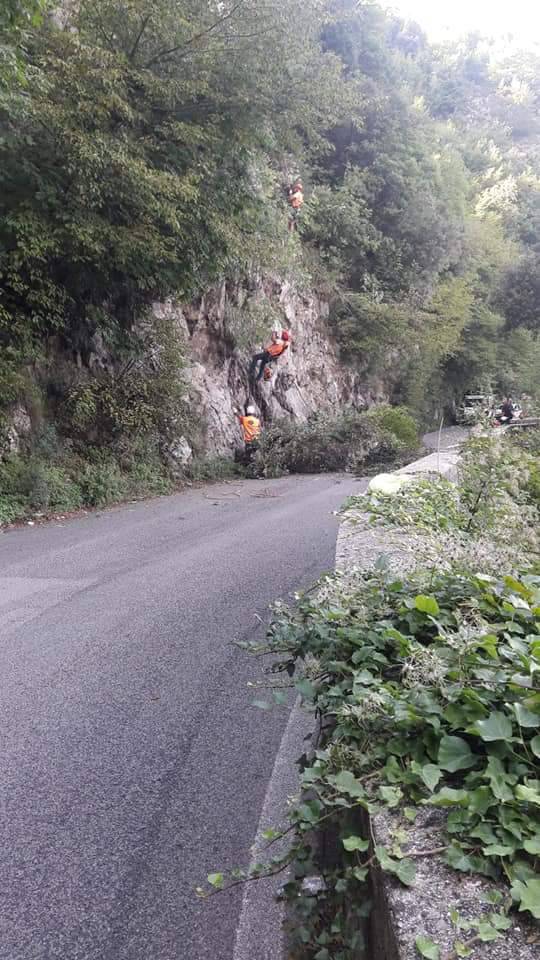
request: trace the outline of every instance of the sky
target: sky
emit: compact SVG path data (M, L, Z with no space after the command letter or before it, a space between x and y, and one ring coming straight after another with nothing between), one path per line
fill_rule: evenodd
M498 38L502 36L512 34L517 45L530 47L540 45L540 3L536 0L464 0L384 0L385 5L395 10L401 15L417 21L423 28L430 39L436 42L450 41L461 35L473 31L478 31L484 36Z

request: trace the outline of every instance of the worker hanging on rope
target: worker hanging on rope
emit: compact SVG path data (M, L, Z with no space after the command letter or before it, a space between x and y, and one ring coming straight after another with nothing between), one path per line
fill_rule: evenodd
M261 424L259 419L256 415L256 411L254 405L248 404L245 408L245 414L235 407L234 412L240 423L242 431L244 443L244 450L235 452L235 460L248 465L252 462L259 447L259 443L261 431Z
M279 331L273 330L271 337L271 342L265 347L263 351L254 355L251 362L249 372L249 377L250 381L256 380L260 381L264 375L267 380L266 369L268 364L276 362L281 355L288 349L290 342L290 333L286 330ZM257 374L257 365L260 365Z
M298 229L298 218L304 202L304 194L302 181L299 176L288 188L287 193L287 199L291 209L288 226L290 231Z

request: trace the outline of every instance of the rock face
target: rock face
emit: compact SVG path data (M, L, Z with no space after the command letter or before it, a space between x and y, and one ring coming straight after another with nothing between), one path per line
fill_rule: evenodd
M0 453L11 454L17 454L20 450L22 441L27 437L31 430L31 421L30 416L25 407L21 405L17 405L12 411L8 421L7 428L2 438Z
M327 325L328 305L314 296L302 293L288 283L274 279L259 280L250 290L225 283L209 292L196 303L187 306L168 302L153 305L156 316L171 317L179 324L189 345L190 364L187 373L191 403L195 419L200 425L200 433L195 445L195 453L228 453L240 438L232 407L251 400L259 410L265 423L287 416L302 419L317 411L332 410L338 417L341 407L362 407L386 398L382 387L361 385L358 376L339 359L337 344L330 339ZM251 354L262 350L277 316L283 328L291 330L292 344L288 351L274 366L273 378L250 389L248 371ZM256 325L249 319L255 306L271 305L273 321Z

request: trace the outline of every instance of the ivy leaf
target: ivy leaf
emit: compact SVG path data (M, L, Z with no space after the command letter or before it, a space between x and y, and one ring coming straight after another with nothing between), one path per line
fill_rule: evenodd
M392 871L393 865L394 867L394 862L389 855L385 847L379 845L375 847L375 853L378 861L382 869Z
M435 789L442 775L442 773L439 767L433 764L425 764L420 771L420 776L424 783L431 792Z
M448 771L453 772L473 766L476 760L468 744L463 738L456 736L443 736L440 742L438 758L438 763L441 768Z
M498 930L506 930L511 928L513 924L511 920L505 913L502 912L498 913L489 913L488 918L489 922Z
M496 799L505 802L509 802L513 801L514 797L504 766L499 758L494 756L490 756L488 762L485 772L485 776L489 779L492 792Z
M528 587L523 584L524 583L509 575L504 577L504 581L507 586L513 590L513 592L521 595L527 597L527 598L531 596L531 592Z
M263 839L270 842L274 840L280 836L280 831L273 828L269 828L268 830L263 831L261 835Z
M399 860L392 858L385 847L381 846L375 846L375 852L376 856L382 870L397 876L404 885L409 886L413 884L416 874L416 867L414 863L411 859L404 858Z
M477 929L477 937L483 942L490 942L499 938L501 934L492 924L487 921L479 921Z
M399 787L385 786L381 786L378 791L381 798L387 805L390 808L394 808L399 805L403 795L402 791Z
M493 711L487 719L477 721L473 728L473 732L475 732L486 742L491 742L499 740L509 740L512 736L512 724L509 718L501 712L497 711Z
M482 898L483 902L495 905L499 904L503 899L503 894L498 889L489 890Z
M439 605L437 601L434 597L423 595L417 595L414 602L417 610L432 616L437 616L440 611Z
M421 957L423 957L427 960L439 960L440 954L439 946L429 938L422 935L416 937L415 943L416 948Z
M514 703L513 707L517 720L521 727L529 727L536 728L540 723L540 715L529 710L520 703Z
M454 806L461 805L466 805L469 795L468 791L461 789L455 789L444 786L438 793L433 795L429 800L424 801L424 803L440 807Z
M540 919L540 878L530 878L524 881L515 881L511 889L512 896L519 902L519 911L529 910L535 919Z
M485 650L489 657L493 659L498 659L498 652L497 648L498 642L498 637L494 634L489 634L484 636L479 644L478 643L479 648Z
M207 879L209 884L219 889L223 886L224 878L223 873L214 873L208 875Z
M491 789L486 786L482 786L470 792L469 799L469 810L473 813L479 814L483 816L489 808L494 804L496 799Z
M416 876L416 866L413 860L404 858L399 860L395 870L394 871L401 882L406 886L412 886Z
M340 771L338 775L328 777L329 782L341 793L345 793L353 797L360 798L365 796L365 792L363 786L354 776L350 771Z
M530 742L530 746L535 756L540 758L540 735L536 735Z
M540 856L540 834L535 834L537 835L532 837L524 840L523 845L524 849L529 853L534 856Z
M354 680L355 686L358 682L358 684L367 685L371 684L375 681L375 677L368 669L363 669L354 673Z
M526 785L518 785L515 790L515 794L518 799L540 806L540 792L536 788Z
M344 838L342 842L345 849L350 852L355 851L359 851L364 852L368 850L369 846L369 841L361 838L357 836L349 836L351 837Z
M472 953L472 949L466 946L466 944L462 941L458 940L454 942L454 951L458 957L469 957Z
M484 847L483 851L486 856L508 856L514 853L515 847L495 843Z

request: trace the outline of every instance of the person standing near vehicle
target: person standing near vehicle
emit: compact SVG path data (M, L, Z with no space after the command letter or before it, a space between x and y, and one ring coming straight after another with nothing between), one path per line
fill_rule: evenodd
M501 418L509 422L514 418L514 407L513 402L511 397L506 397L503 401L501 408Z

